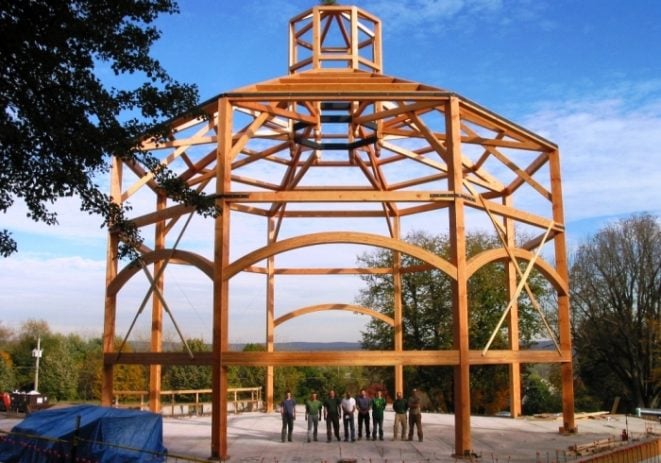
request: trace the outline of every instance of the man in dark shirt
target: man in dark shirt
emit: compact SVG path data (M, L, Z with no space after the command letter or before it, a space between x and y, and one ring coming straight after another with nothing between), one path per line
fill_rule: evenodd
M327 442L332 442L331 425L337 441L340 441L339 426L339 421L341 406L341 400L336 394L334 390L330 390L329 395L324 402L324 418L326 422L327 434Z
M370 411L372 404L372 400L367 396L366 392L363 388L360 392L360 396L356 398L356 405L358 412L358 440L362 439L362 433L363 423L364 423L366 435L367 440L369 440L370 434Z
M413 436L414 426L417 427L417 433L418 439L421 443L423 440L423 433L422 429L421 418L420 401L417 389L413 389L411 395L408 400L409 417L409 421L408 440L411 441Z
M393 440L397 439L398 432L398 428L401 427L401 440L404 440L407 433L407 417L406 413L408 409L408 404L407 400L403 398L401 392L396 392L396 398L393 402L393 409L395 413L394 425L393 430Z
M282 428L281 433L281 438L282 442L285 442L285 435L287 435L288 442L292 442L292 437L293 425L296 415L296 403L292 396L290 391L287 391L285 399L284 399L281 404Z

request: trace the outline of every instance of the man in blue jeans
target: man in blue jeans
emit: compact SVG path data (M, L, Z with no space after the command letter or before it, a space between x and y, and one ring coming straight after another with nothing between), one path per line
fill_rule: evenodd
M358 412L358 440L362 439L362 435L363 423L365 427L365 436L368 441L370 437L370 412L372 405L372 399L367 396L366 391L362 389L359 396L356 400L356 404Z
M286 396L281 405L282 426L281 437L282 442L285 442L285 438L286 434L289 442L291 442L292 438L293 424L296 417L296 403L292 396L290 391L286 391Z

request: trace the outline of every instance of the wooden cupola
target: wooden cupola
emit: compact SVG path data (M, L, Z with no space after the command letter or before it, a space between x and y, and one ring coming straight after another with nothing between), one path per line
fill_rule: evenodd
M310 70L318 71L324 69L350 69L378 73L382 73L381 32L381 23L379 19L363 10L354 6L325 5L314 7L291 19L289 25L289 72L292 74Z

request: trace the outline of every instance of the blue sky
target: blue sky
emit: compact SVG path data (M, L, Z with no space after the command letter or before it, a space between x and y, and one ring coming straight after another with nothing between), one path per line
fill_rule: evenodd
M380 17L383 23L384 73L453 91L557 143L560 147L568 238L572 248L609 221L646 211L661 216L661 2L654 0L582 0L358 0L352 3ZM60 227L48 227L28 221L20 204L2 217L2 227L11 229L19 242L19 254L0 261L0 322L15 328L28 318L46 319L54 330L99 335L102 328L106 236L99 219L79 212L75 200L64 200L55 207L60 211ZM201 100L248 84L284 75L287 67L287 25L290 18L317 3L313 1L256 0L180 0L181 14L159 19L163 34L153 53L176 79L198 85ZM301 334L300 326L282 335L283 340L356 340L365 316L346 330L328 333L325 339L316 334ZM182 287L179 294L194 323L205 325L207 298ZM240 327L231 335L234 341L252 341L251 334ZM202 334L194 328L190 336ZM260 305L257 296L250 304Z

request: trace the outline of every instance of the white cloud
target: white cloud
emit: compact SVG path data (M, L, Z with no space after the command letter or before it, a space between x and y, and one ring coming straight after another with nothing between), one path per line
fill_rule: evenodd
M553 29L554 24L544 17L544 3L525 0L511 1L506 3L502 0L366 0L358 5L378 16L387 31L398 32L405 30L415 35L415 41L434 39L445 33L472 33L479 29L478 23L486 23L501 28L519 26L524 23L532 24L545 30Z
M558 144L560 149L566 219L571 222L597 216L620 216L645 211L652 212L661 210L658 199L661 194L661 163L657 162L661 154L661 100L656 91L658 87L651 82L636 86L621 85L621 93L604 98L600 95L547 103L537 111L526 118L525 125Z
M17 327L27 319L42 319L48 322L52 330L59 332L77 332L83 334L100 334L102 330L105 272L105 261L86 259L76 256L57 258L41 258L22 255L0 260L0 307L2 311L2 321L10 326Z

